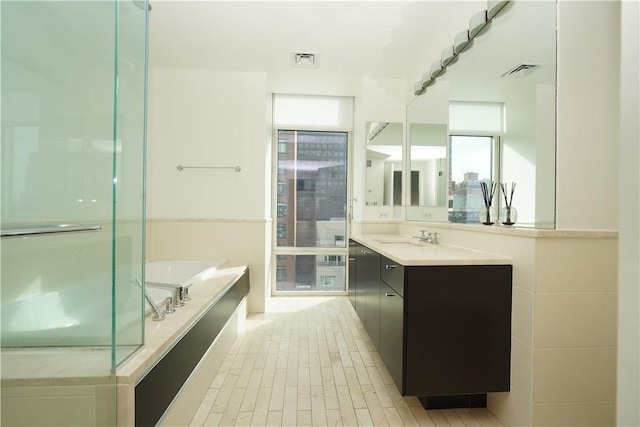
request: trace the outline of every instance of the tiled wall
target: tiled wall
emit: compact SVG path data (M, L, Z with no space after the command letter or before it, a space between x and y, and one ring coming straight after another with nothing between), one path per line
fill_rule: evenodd
M560 238L556 239L538 239L536 246L536 282L534 308L533 393L533 425L556 426L615 425L617 286L617 239Z

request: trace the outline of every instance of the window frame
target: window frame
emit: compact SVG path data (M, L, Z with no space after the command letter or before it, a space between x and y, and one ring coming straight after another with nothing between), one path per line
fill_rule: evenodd
M273 219L272 234L272 264L277 267L277 256L290 255L313 255L317 256L330 255L342 256L343 261L348 258L348 242L352 217L353 143L353 133L350 129L336 128L318 128L307 126L274 126L272 138L273 143L272 168L272 184L274 189L272 192L271 213ZM310 247L277 247L277 219L278 193L277 189L278 179L278 169L278 148L280 131L325 132L336 132L345 133L347 137L347 149L345 161L346 167L346 197L347 209L345 219L345 225L344 247L328 247L324 248ZM272 268L270 288L272 296L348 296L349 289L348 276L349 278L348 264L345 260L345 289L341 291L277 291L276 286L277 282L276 272L277 268ZM287 188L284 195L288 194L289 190L294 191L296 190Z

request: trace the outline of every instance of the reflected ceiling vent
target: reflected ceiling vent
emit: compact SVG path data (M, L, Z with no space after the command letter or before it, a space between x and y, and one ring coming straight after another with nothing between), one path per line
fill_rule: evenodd
M516 66L504 73L501 77L520 78L527 76L541 66L540 64L524 64L524 63Z
M291 54L293 67L300 68L318 68L318 54L310 52L304 53L292 52Z

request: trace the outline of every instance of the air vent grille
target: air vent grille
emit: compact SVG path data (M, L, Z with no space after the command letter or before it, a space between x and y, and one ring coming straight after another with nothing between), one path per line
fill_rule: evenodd
M501 76L504 77L524 77L540 67L540 64L530 64L522 63L510 69Z
M292 64L293 66L299 68L318 68L318 54L314 52L298 53L300 52L291 52Z

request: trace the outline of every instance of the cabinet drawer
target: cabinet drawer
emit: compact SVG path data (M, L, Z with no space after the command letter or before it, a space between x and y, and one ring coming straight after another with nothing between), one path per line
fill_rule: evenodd
M391 260L383 256L381 256L380 271L381 278L384 282L401 296L404 297L404 277L405 267Z

